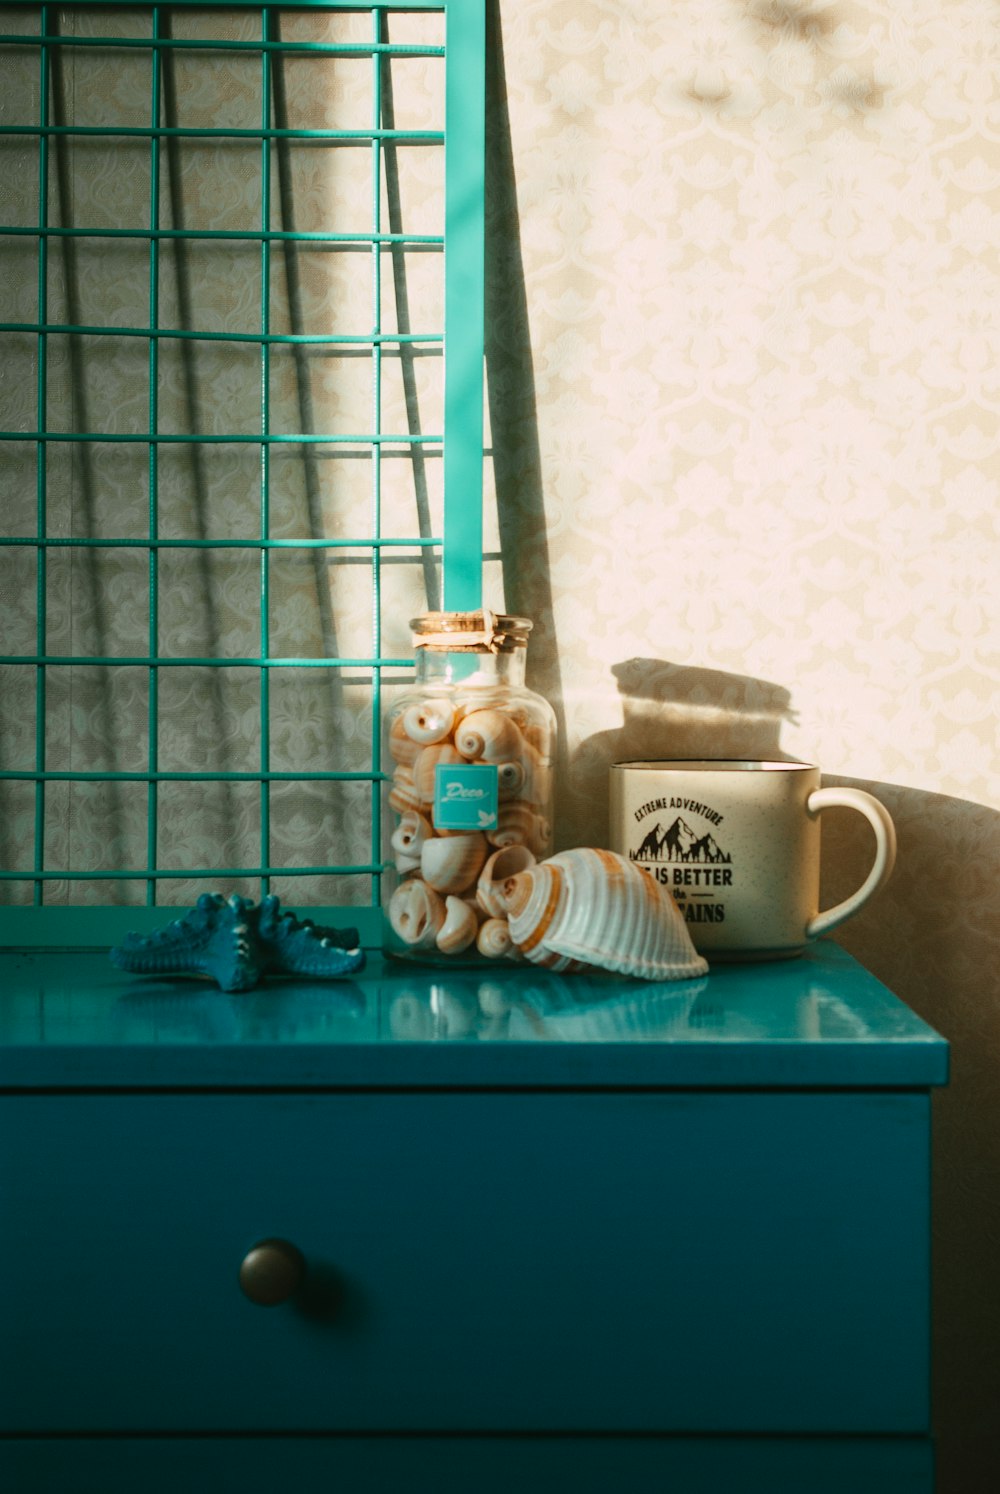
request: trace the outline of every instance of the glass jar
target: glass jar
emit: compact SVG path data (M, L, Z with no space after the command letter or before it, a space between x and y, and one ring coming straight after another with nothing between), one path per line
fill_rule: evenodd
M383 946L386 954L438 964L491 962L513 953L505 916L490 891L492 883L524 869L551 853L553 833L553 770L556 724L551 705L524 685L529 620L484 612L430 612L411 621L416 661L416 684L390 706L386 716L384 760L387 774L383 807Z

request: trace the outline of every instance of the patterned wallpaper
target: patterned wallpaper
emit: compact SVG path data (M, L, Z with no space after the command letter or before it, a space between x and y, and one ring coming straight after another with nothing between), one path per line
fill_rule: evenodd
M704 710L759 705L723 676L778 682L786 692L780 745L855 778L878 778L999 807L996 511L1000 358L995 247L1000 220L1000 155L996 148L997 8L961 0L942 5L737 3L534 5L522 1L500 7L514 175L505 225L519 219L529 337L509 353L531 363L536 419L517 426L533 489L518 496L540 543L523 547L536 590L555 599L555 624L572 736L603 727L625 662L643 657L717 675L673 680L651 663L649 676ZM517 274L501 244L496 280Z
M168 436L260 431L262 375L259 347L235 339L259 332L265 290L272 334L367 334L373 322L373 259L367 245L272 244L266 286L259 242L199 239L161 241L156 277L159 327L196 329L208 338L157 343L157 429ZM150 651L148 557L142 549L51 549L43 590L47 653L106 657L105 666L46 668L45 765L52 772L142 772L149 763L152 710L147 669L115 662ZM293 777L269 788L269 864L280 869L371 861L371 785L361 782L302 782L294 774L372 770L371 671L276 668L269 673L269 769ZM47 338L47 429L137 436L149 430L150 374L148 339L124 334L150 324L149 244L141 239L50 239L45 290L50 323L122 328L122 336ZM240 659L258 656L264 640L259 554L247 549L160 550L156 647L163 657ZM371 550L282 549L270 556L267 640L272 657L367 658L373 651ZM262 707L259 669L189 666L159 669L155 732L161 772L253 773L261 767ZM158 537L166 541L245 540L260 535L261 454L253 445L176 444L157 448ZM48 447L45 520L50 537L142 539L150 534L149 450L141 444ZM374 532L370 447L286 445L269 452L269 532L272 539L367 538ZM265 215L259 145L243 139L165 140L159 154L159 225L170 230L253 233ZM97 136L51 144L47 220L57 226L142 230L150 221L154 158L148 140ZM268 227L282 231L367 233L373 226L372 155L368 143L323 148L293 140L271 149ZM261 864L262 798L254 782L163 782L158 789L156 865L174 874L196 866L251 867ZM266 386L271 433L368 431L373 401L372 357L367 347L272 345ZM54 782L45 787L44 866L92 873L147 865L146 784ZM140 127L148 122L153 83L150 51L90 48L54 54L49 109L54 124ZM192 49L164 56L161 121L186 128L258 128L263 110L260 55ZM272 122L285 129L365 129L372 123L371 59L290 54L272 59ZM381 229L439 235L444 225L440 145L384 145L380 161ZM440 451L386 446L381 465L381 535L441 534ZM442 430L441 346L382 349L381 430L418 433ZM430 332L443 326L442 254L422 247L382 253L380 315L383 332ZM419 131L443 127L443 59L400 55L382 66L383 124ZM382 564L383 653L409 654L408 620L433 594L436 571L413 549L391 553ZM34 669L0 665L0 768L34 768L37 724ZM35 553L0 549L4 652L33 655L39 618ZM36 337L6 333L0 384L0 429L30 432L38 426ZM25 227L39 222L37 146L0 136L0 221ZM0 238L0 321L32 319L38 304L38 250L33 238ZM32 784L0 781L0 866L27 873L34 866L35 798ZM35 443L0 448L5 530L26 537L36 533ZM162 10L165 36L254 41L262 34L260 10ZM372 39L372 12L289 12L275 20L282 41L365 43ZM0 50L0 119L20 124L38 119L38 62L33 52ZM276 876L273 888L286 902L368 904L372 879L363 876ZM91 37L151 35L151 10L93 8L60 14L61 28ZM46 903L145 903L144 882L89 879L47 881ZM386 22L390 42L441 46L442 15L396 12ZM189 906L206 883L179 875L158 885L159 903ZM37 10L0 15L2 31L38 30ZM31 902L32 883L3 881L0 902ZM259 878L216 879L222 890L257 897Z
M563 733L558 838L562 845L606 840L606 766L624 756L801 755L881 796L897 820L901 853L890 887L837 937L954 1043L953 1085L935 1101L936 1406L942 1494L976 1494L998 1446L1000 1263L1000 584L1000 8L982 0L489 0L487 599L535 618L529 677L556 705ZM53 682L52 761L124 766L145 756L142 679L121 669ZM67 557L50 589L52 642L128 653L145 625L136 557ZM238 768L255 758L259 717L252 678L208 681L193 672L164 693L164 750L172 763ZM351 679L275 682L273 753L292 769L366 762L365 694ZM242 652L253 643L254 579L234 557L173 564L161 624L177 647ZM324 570L301 555L275 575L275 626L289 651L358 645L367 580L347 562ZM238 458L179 459L162 473L167 533L237 532L257 479ZM52 519L68 533L143 524L141 466L55 466ZM239 356L166 360L165 420L253 418L252 378ZM247 162L195 152L169 172L170 210L224 226L260 211ZM86 345L52 373L67 408L86 399L93 423L144 420L125 338L110 359ZM219 328L248 326L259 296L253 264L204 256L197 272L168 260L166 307L197 293L197 314ZM330 491L364 502L364 474L299 464L280 473L275 533L351 529ZM116 859L143 840L142 802L123 791L112 806L77 797L56 820L54 851ZM330 298L363 316L367 291L351 260L305 256L275 268L277 317L318 316ZM352 850L360 806L292 789L274 815L278 854L319 860L332 842ZM256 834L254 803L236 789L172 807L173 855L210 847L237 859ZM121 251L68 265L54 292L131 322L146 264ZM347 390L329 361L306 372L290 363L275 396L289 420L351 418ZM861 879L869 852L864 825L838 810L824 822L824 901L833 902ZM147 186L137 154L63 181L128 222ZM252 83L238 69L192 70L177 81L179 108L254 112ZM333 177L305 153L287 167L299 227L328 200L357 200L350 161ZM433 593L436 577L413 560L386 575L386 649L406 647L406 620ZM16 761L32 752L33 700L19 676L0 681L0 742ZM15 650L34 647L34 580L0 556L7 631ZM430 231L441 197L432 162L408 156L397 189L412 228ZM387 315L433 316L441 285L427 256L387 287ZM386 498L405 534L415 505L437 506L439 471L398 462ZM433 430L439 386L432 363L400 367L391 398ZM25 343L0 378L3 423L33 427L31 348ZM78 93L80 107L137 109L148 84L133 62ZM31 798L8 786L0 834L3 858L30 855ZM414 68L394 78L394 105L417 123L433 119L433 79ZM30 453L13 451L4 498L17 525L33 524ZM3 214L31 212L16 190L32 165L7 149L0 181ZM34 266L8 247L1 277L9 301L33 281ZM302 79L288 76L288 107L306 121L321 107ZM331 78L330 120L348 121L355 79Z
M821 763L829 780L866 786L889 806L899 830L899 865L886 891L835 936L953 1042L953 1085L935 1101L935 1396L941 1494L989 1490L996 1468L1000 1322L1000 543L1000 9L985 0L685 0L500 0L493 77L489 371L495 481L508 604L538 618L533 681L560 702L567 747L559 838L581 843L604 838L606 764L627 756L788 754ZM824 901L830 903L859 883L870 855L868 830L845 810L824 817Z

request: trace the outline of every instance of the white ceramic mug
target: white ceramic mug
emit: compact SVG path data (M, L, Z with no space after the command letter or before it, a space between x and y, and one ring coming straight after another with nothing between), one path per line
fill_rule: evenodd
M820 768L796 761L699 760L621 762L610 769L611 849L636 861L672 893L683 913L695 947L711 957L776 957L795 953L857 912L889 877L895 861L896 839L892 820L883 805L868 793L847 787L820 788ZM865 816L875 833L875 858L867 878L853 895L827 911L819 912L820 850L819 812L831 806L851 807Z

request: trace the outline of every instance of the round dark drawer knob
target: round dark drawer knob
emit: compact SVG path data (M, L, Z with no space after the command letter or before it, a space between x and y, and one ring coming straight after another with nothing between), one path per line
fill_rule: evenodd
M279 1305L293 1297L300 1287L305 1277L305 1261L300 1251L288 1241L276 1238L270 1238L259 1241L251 1247L240 1266L239 1277L240 1286L246 1297L256 1305L265 1306Z

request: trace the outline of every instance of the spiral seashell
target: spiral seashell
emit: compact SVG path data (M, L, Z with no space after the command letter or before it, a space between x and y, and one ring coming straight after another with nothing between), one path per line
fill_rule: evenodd
M433 946L438 932L446 918L445 904L435 891L418 878L411 878L398 886L389 901L388 916L392 929L403 942L416 949L425 949Z
M529 777L525 762L520 759L497 763L498 787L498 795L501 801L519 796L524 790Z
M410 810L419 809L421 800L415 785L412 769L400 764L396 769L393 776L393 784L388 801L391 808L401 815Z
M408 767L412 765L421 750L421 744L412 739L405 733L402 716L398 716L393 719L389 729L388 748L390 755L395 763Z
M447 954L453 954L461 952L474 942L479 928L479 923L474 906L468 902L453 895L448 895L445 902L446 914L444 922L438 931L436 941L438 949Z
M579 847L556 855L506 880L503 888L512 940L529 961L564 969L552 961L579 961L624 974L655 980L684 979L707 973L707 962L697 955L679 910L667 891L633 863L611 852Z
M423 747L413 769L415 786L422 805L433 804L435 796L435 771L438 764L462 763L463 759L450 742Z
M531 806L521 799L499 804L497 825L486 832L490 843L498 848L518 844L531 844L535 836L536 816Z
M503 886L508 879L535 865L535 857L524 844L515 844L496 850L488 857L480 873L477 884L476 900L481 909L491 917L505 917L507 911L503 901Z
M480 953L489 958L501 958L510 954L513 950L513 941L507 920L500 918L489 918L480 926L475 944Z
M458 893L470 888L477 878L487 857L488 847L483 833L474 833L435 838L425 841L421 849L421 874L426 883L436 891L442 893Z
M566 894L563 873L557 868L547 864L541 880L532 879L530 872L517 874L505 884L504 895L510 917L515 920L511 935L522 955L531 963L559 972L583 969L583 964L572 956L553 949L543 938L555 922Z
M403 853L397 853L394 859L394 862L397 873L401 876L405 876L414 871L418 870L420 866L420 860L419 856L408 855Z
M521 736L516 724L509 715L497 710L475 710L461 720L454 736L455 745L462 757L471 760L481 759L487 762L503 762L515 759L520 755Z
M451 734L457 713L451 702L445 699L429 699L408 707L401 716L404 734L412 741L420 746L444 742Z
M409 810L403 813L391 839L391 847L397 852L405 856L415 856L419 859L420 849L425 841L433 836L433 830L429 821L416 810Z

